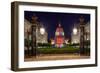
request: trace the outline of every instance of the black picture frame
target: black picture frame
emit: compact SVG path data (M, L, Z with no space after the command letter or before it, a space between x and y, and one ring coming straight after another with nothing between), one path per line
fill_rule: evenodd
M97 7L95 6L89 6L75 5L61 4L56 4L42 3L28 2L22 2L14 1L16 2L12 2L11 5L11 70L16 71L21 71L34 70L38 70L53 69L67 68L71 68L84 67L88 67L97 66ZM19 52L18 47L19 49L18 45L19 47L18 42L19 42L18 38L19 34L18 30L20 26L19 23L19 19L18 21L19 17L18 18L19 14L18 12L19 10L19 6L21 5L32 6L33 5L38 6L53 7L58 7L67 8L65 7L69 8L73 8L86 9L90 9L91 11L91 9L95 11L95 63L91 64L87 64L77 65L71 65L57 66L43 67L38 67L30 68L32 67L26 68L19 68L19 60L18 56Z

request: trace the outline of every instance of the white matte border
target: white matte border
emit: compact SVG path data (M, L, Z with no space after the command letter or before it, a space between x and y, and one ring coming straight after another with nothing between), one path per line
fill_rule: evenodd
M67 8L59 7L52 7L40 6L36 6L32 5L32 6L19 5L19 21L18 26L19 24L19 29L18 33L19 31L19 37L18 35L19 39L19 49L18 47L19 51L18 57L19 59L18 58L19 62L19 68L28 68L43 67L57 66L72 65L78 65L91 64L95 64L95 10L93 9L89 10L91 9L72 8L69 8L65 7ZM24 11L35 11L50 12L56 12L71 13L79 13L90 14L91 16L90 22L91 26L90 24L91 41L90 45L91 49L91 53L90 51L91 56L90 59L86 59L70 60L65 60L49 61L38 61L24 62Z

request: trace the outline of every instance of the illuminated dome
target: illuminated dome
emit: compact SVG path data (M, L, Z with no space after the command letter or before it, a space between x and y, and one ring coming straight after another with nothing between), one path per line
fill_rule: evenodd
M63 29L60 24L59 24L56 30L55 35L55 45L56 47L60 47L60 48L64 46L64 33Z

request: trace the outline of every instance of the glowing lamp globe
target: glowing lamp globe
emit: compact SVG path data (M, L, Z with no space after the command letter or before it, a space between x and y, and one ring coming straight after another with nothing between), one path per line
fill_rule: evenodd
M45 33L45 29L43 28L44 27L40 28L40 33L43 35Z
M74 28L73 30L73 34L76 35L77 33L77 28Z

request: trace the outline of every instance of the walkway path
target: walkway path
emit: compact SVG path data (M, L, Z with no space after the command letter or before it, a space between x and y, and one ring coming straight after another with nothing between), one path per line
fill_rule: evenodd
M78 54L47 54L45 55L41 55L34 57L29 58L25 58L25 61L37 61L50 60L63 60L76 59L86 59L91 57L89 56L81 56Z

